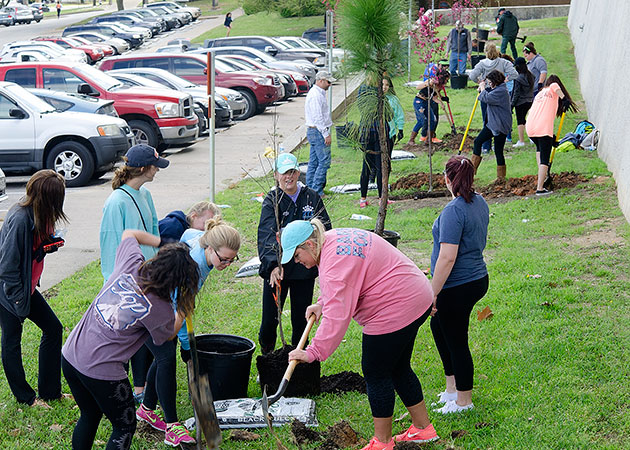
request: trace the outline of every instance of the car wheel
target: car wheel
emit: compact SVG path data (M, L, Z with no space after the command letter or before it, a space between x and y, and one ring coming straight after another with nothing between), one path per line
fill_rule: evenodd
M28 24L29 24L32 22L29 20L25 22Z
M196 114L199 122L198 124L199 128L199 133L200 135L206 131L208 127L206 125L206 119L204 115L201 111L195 111Z
M239 118L239 120L244 120L252 116L256 113L258 105L255 97L250 91L244 90L238 90L242 95L246 101L247 107Z
M136 144L146 144L151 146L157 149L159 142L159 138L158 134L150 124L144 121L140 120L132 120L128 122L128 123L136 139Z
M92 156L89 151L83 144L73 141L67 141L56 145L49 154L46 161L46 167L55 171L63 176L68 187L76 187L85 185L92 177L94 170L94 162Z

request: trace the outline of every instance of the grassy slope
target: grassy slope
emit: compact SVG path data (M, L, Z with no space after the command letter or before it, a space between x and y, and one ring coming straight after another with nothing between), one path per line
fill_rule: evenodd
M577 151L557 155L554 170L575 170L588 176L602 176L598 181L542 199L523 199L491 204L491 219L486 257L491 279L490 291L475 310L489 306L496 316L488 321L471 320L470 343L476 366L474 401L477 407L472 413L453 417L430 416L443 441L423 447L430 449L460 448L529 449L588 448L613 449L630 447L627 399L629 395L627 362L630 358L628 253L625 244L630 232L617 205L614 185L603 163L592 152ZM200 331L238 334L256 340L260 314L260 278L234 279L235 267L222 272L214 272L201 293L195 328ZM67 449L78 413L70 399L54 404L52 411L33 410L16 405L4 378L0 376L0 448L44 449ZM404 235L399 247L423 268L428 266L432 241L430 229L442 206L439 202L416 202L409 200L391 205L386 225ZM522 22L526 34L532 36L554 72L558 72L573 95L579 98L575 72L565 18ZM255 255L259 203L249 200L262 186L270 186L270 180L246 180L217 195L217 203L232 205L224 214L243 234L242 261ZM96 294L102 282L96 262L59 285L51 302L68 334ZM345 418L364 438L369 439L372 429L367 400L363 395L317 396L318 418L322 428ZM442 388L442 371L427 323L420 330L412 362L430 401ZM343 344L322 367L324 375L347 370L360 371L360 328L352 323ZM347 220L353 212L377 217L374 205L359 211L357 195L328 196L328 207L335 226L368 227L373 221L363 223ZM360 161L356 151L333 147L333 164L329 173L329 185L359 182ZM35 384L38 330L27 320L22 342L28 380ZM533 149L529 147L507 154L508 176L535 173ZM458 126L467 121L475 91L449 91ZM182 420L191 416L183 364L179 364L178 410ZM426 155L417 160L393 163L393 180L406 173L429 170ZM252 443L231 442L225 432L223 449L274 449L273 441L263 432L263 439ZM413 126L412 93L399 88L406 77L394 81L407 115L406 136ZM137 432L132 449L166 448L156 437ZM482 185L494 179L494 161L490 156L481 166L478 181ZM103 420L95 448L103 448L111 427ZM251 367L249 395L259 396L255 366ZM434 156L434 171L440 171L448 155L440 152ZM451 442L451 430L467 430L467 436ZM285 444L293 447L287 428L278 431ZM584 113L568 119L565 130L569 130ZM408 426L408 418L394 425L397 432ZM301 161L309 158L306 146L297 153ZM437 135L450 130L443 118ZM398 401L395 418L405 410ZM474 126L480 127L480 112ZM490 426L476 428L482 421ZM47 264L55 264L53 254ZM526 276L540 273L540 278Z

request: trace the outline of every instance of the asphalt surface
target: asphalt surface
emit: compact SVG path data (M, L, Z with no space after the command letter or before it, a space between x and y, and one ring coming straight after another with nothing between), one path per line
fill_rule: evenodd
M304 97L302 96L268 109L263 113L226 129L219 129L215 136L216 155L215 188L217 192L248 176L261 176L269 170L269 166L262 163L265 147L271 146L274 117L278 117L276 131L278 144L282 143L285 151L293 151L305 140L306 131L304 124ZM67 189L64 209L70 221L67 227L66 244L61 250L46 257L46 266L41 279L41 289L46 290L100 257L99 242L99 231L103 204L111 192L111 172L87 186ZM146 185L152 194L159 217L163 217L169 212L176 209L186 210L195 202L208 199L210 190L209 139L205 137L186 147L167 150L170 166L158 173L153 182ZM37 24L15 26L0 30L0 45L18 39L27 39L41 35L60 34L63 28L103 11L69 15L60 19L48 18ZM215 16L202 19L166 36L162 35L143 45L138 51L150 51L175 38L191 39L210 29L223 24L223 17ZM7 176L8 200L0 204L0 220L8 209L23 195L28 177ZM344 82L337 82L333 87L333 108L337 110L343 106L344 94ZM348 80L347 92L351 92L358 87L359 79ZM242 260L246 260L256 255L243 255ZM238 9L233 15L237 17L243 13ZM306 159L306 155L298 155L298 159Z

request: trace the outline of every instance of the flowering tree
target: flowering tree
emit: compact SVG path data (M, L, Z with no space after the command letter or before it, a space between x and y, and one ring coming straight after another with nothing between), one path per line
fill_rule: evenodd
M482 0L458 0L453 3L450 12L449 10L449 14L454 24L458 19L464 24L472 24L474 20L478 18L478 14L481 9L482 4Z

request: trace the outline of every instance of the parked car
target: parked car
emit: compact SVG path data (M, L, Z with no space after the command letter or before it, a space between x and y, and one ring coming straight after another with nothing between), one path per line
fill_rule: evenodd
M111 36L107 36L94 31L79 31L76 33L72 33L68 34L69 37L80 38L85 39L91 42L105 45L109 45L113 50L115 54L121 54L129 50L130 46L128 42L122 39Z
M281 36L274 38L280 41L295 48L313 49L317 49L324 52L328 56L329 50L323 46L307 39L294 36ZM342 63L345 57L345 50L335 47L332 49L333 57L333 62L332 67L333 73L339 70Z
M15 24L14 17L12 13L8 12L1 8L0 13L0 25L3 25L7 27L11 26Z
M88 63L88 58L84 51L72 49L66 49L52 42L44 41L32 41L15 41L5 44L0 53L0 58L9 53L18 50L38 50L49 55L51 59L58 59L64 61L68 61L84 63Z
M5 7L1 10L10 14L11 14L15 24L21 23L25 23L29 24L35 20L32 10L26 6L22 5L13 4L13 5Z
M128 19L130 18L135 19L141 22L145 22L148 24L156 24L159 28L159 32L163 32L168 30L171 28L168 24L166 20L156 15L150 15L147 17L141 14L136 10L131 11L127 10L120 10L120 11L111 12L110 16L119 16ZM128 23L129 21L125 19L124 23Z
M67 36L87 32L98 33L110 37L114 37L122 39L128 43L130 48L138 48L144 41L143 36L139 33L132 33L123 31L115 25L110 23L103 23L99 24L91 24L75 25L68 27L63 31L62 36Z
M119 117L115 109L113 100L105 100L95 97L81 94L58 91L54 91L50 89L43 89L31 88L27 90L52 106L58 111L67 111L109 115L115 117Z
M207 70L206 57L200 55L188 53L179 54L159 53L147 53L112 57L103 60L98 68L104 71L122 68L148 67L161 68L184 78L195 84L206 85L207 81ZM248 105L247 109L240 118L245 119L263 111L268 106L280 98L281 83L275 84L273 77L265 77L252 72L233 72L222 63L218 62L215 68L215 85L229 88L239 91L245 99Z
M158 11L153 8L136 8L138 9L124 10L124 12L137 14L142 17L146 19L160 19L165 21L167 26L167 30L175 28L180 28L184 23L178 18L179 14L169 13L162 11Z
M124 25L125 27L121 27L124 31L126 26L127 27L133 30L125 30L132 32L134 30L142 34L145 39L151 38L161 32L162 28L159 23L155 21L151 22L141 20L133 17L120 14L115 14L111 15L106 15L93 18L89 23L93 24L106 23L111 23L119 26ZM149 29L149 33L145 31Z
M0 64L9 64L23 62L41 62L52 61L54 58L49 54L51 53L47 53L42 49L34 49L26 50L18 49L13 51L6 53L0 57Z
M8 199L8 195L6 193L6 178L4 173L1 168L0 171L0 202L4 201Z
M16 84L7 82L0 82L0 133L3 137L0 141L0 164L7 173L31 173L44 168L54 169L64 177L68 187L82 186L88 182L92 177L110 169L113 165L133 144L133 135L127 123L122 119L105 115L71 112L58 112L50 105Z
M33 15L34 20L38 23L42 20L44 16L43 14L43 10L40 8L29 5L29 9L30 8Z
M114 55L116 51L113 46L99 42L93 42L83 37L77 35L73 35L67 37L67 38L77 42L83 46L90 46L99 49L103 52L104 56L105 57ZM122 43L126 44L127 43L121 40ZM61 39L66 39L65 37Z
M208 39L204 40L204 47L208 48L241 46L253 48L267 53L279 60L290 61L297 61L302 60L307 61L321 67L325 66L325 58L320 54L311 52L293 49L289 48L270 37L264 36L239 36L237 37L231 37Z
M107 100L114 100L114 105L120 117L126 120L139 143L145 143L161 150L165 149L172 144L185 144L195 140L198 132L198 120L194 111L194 105L190 95L172 91L162 92L140 88L126 88L117 80L91 66L84 64L68 65L53 63L24 63L0 66L0 80L11 81L26 87L44 88L67 92L76 92L101 98Z
M148 9L152 11L161 16L170 17L175 17L180 24L180 26L186 25L192 22L192 18L190 13L184 12L178 12L168 7L164 6L156 5L152 4L148 4L142 9Z
M291 97L298 95L296 84L290 76L268 69L262 69L250 66L240 61L228 58L229 57L217 57L216 59L231 67L236 71L250 71L257 72L261 74L276 76L279 80L283 87L281 96L281 100L287 100Z
M186 92L193 96L193 98L201 96L206 96L207 88L193 83L185 79L173 74L166 70L147 67L136 67L134 68L112 70L106 73L111 74L132 74L139 75L159 83L168 88ZM247 104L244 98L238 91L218 86L215 86L215 94L219 96L228 103L233 112L233 118L238 120L247 108Z
M273 69L263 63L246 56L238 55L222 55L216 57L234 60L246 65L250 70L257 69L267 69L275 71L275 72L287 75L291 77L296 85L298 95L303 93L307 93L311 86L307 77L299 72L291 70Z
M108 74L120 81L127 87L141 86L161 90L165 89L164 85L140 75L126 72L119 72L118 70L108 71ZM201 125L200 127L200 133L205 132L208 127L207 120L208 116L209 102L205 88L198 86L194 91L188 90L184 91L176 89L175 90L188 93L192 96L194 101L200 112L198 115ZM224 127L232 124L233 114L230 107L224 99L215 94L215 125L218 127Z
M302 37L309 40L322 45L327 45L326 27L322 28L310 28L303 32Z
M88 62L93 64L102 59L105 55L104 50L99 46L91 44L85 44L71 37L39 37L34 39L37 41L46 41L54 43L65 49L73 49L83 51L89 58Z
M162 6L164 6L179 13L187 13L191 15L192 20L197 20L201 15L201 9L197 7L193 7L183 6L178 3L169 1L162 1L158 2L149 3L145 6L151 8Z
M263 63L270 68L275 69L293 70L303 74L307 77L311 86L315 81L315 76L318 69L313 65L305 61L296 62L298 61L280 61L265 52L253 48L243 47L217 47L215 48L204 48L190 51L190 53L205 54L212 52L216 55L240 55L249 57Z
M29 6L32 8L36 8L40 9L44 12L49 12L50 10L50 9L46 3L42 2L43 3L37 2L35 3L31 3Z

